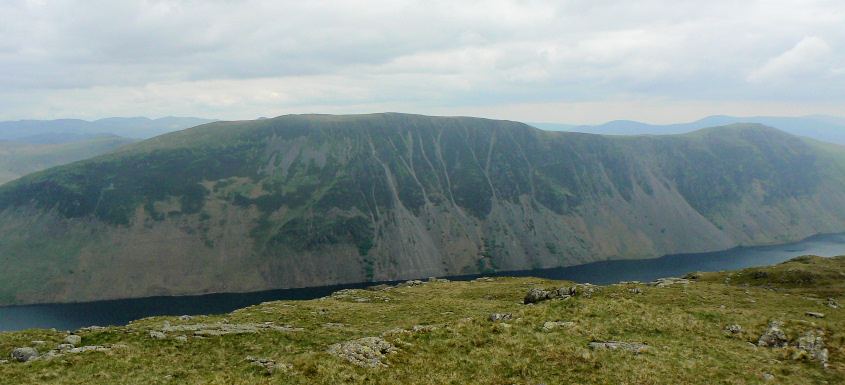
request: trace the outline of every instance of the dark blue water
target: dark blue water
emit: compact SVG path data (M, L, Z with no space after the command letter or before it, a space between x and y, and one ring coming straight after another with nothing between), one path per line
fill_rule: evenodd
M55 328L59 330L73 330L90 325L124 325L133 320L150 316L175 315L219 314L271 300L298 300L319 298L345 288L363 288L374 283L330 286L300 289L289 289L237 294L214 294L198 296L159 297L79 303L0 307L0 332L33 328ZM796 243L772 246L742 247L720 252L672 255L650 260L606 261L563 268L505 272L494 275L507 276L531 276L603 285L632 280L649 281L662 277L679 276L691 271L712 271L741 269L747 267L775 264L797 256L810 254L828 257L845 254L845 233L815 236ZM457 280L473 279L479 276L450 277Z

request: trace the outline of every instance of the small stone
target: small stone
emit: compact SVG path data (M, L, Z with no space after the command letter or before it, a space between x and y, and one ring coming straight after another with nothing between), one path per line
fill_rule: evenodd
M805 315L816 318L824 318L825 316L823 313L806 311L808 312L805 312Z
M840 306L838 302L833 298L829 298L827 299L828 303L827 305L832 308L837 308Z
M630 288L629 291L634 294L644 294L644 293L640 288L636 287L634 288Z
M32 341L31 342L31 343L39 345L42 345L46 342L42 340L34 340Z
M73 344L59 344L57 348L60 352L64 353L68 352L75 347L74 346Z
M774 376L768 373L763 373L762 376L766 381L772 381L776 378Z
M0 360L0 364L5 364L9 363L9 360Z
M180 335L173 338L181 342L187 342L188 339L187 336L183 335Z
M166 338L166 334L164 332L158 331L150 331L149 336L150 334L150 338L155 339L162 339Z
M27 362L36 359L40 356L38 352L35 348L29 347L21 347L19 348L15 348L11 353L11 359L20 362Z
M741 332L742 331L742 327L740 325L736 324L732 324L724 327L724 330L726 330L732 333L733 334L737 334Z
M79 335L71 334L64 339L67 343L75 346L81 343L82 339Z
M183 315L178 318L181 321L188 321L193 320L193 317L189 315Z

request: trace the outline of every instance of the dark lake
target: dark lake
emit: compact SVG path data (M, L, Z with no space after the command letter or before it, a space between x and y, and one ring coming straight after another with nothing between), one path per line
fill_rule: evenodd
M90 325L124 325L133 320L150 316L175 315L219 314L267 301L309 299L322 297L344 288L362 288L375 283L329 286L301 289L291 289L235 294L215 294L196 296L159 297L79 303L0 307L0 332L33 328L55 328L59 330L73 330ZM493 275L508 276L533 276L605 285L630 280L649 281L662 277L679 276L691 271L707 271L734 270L748 267L775 264L797 256L810 254L828 257L845 254L845 233L839 234L818 235L795 243L771 246L743 247L719 252L671 255L649 260L605 261L563 268L506 272ZM477 276L448 277L455 280L473 279Z

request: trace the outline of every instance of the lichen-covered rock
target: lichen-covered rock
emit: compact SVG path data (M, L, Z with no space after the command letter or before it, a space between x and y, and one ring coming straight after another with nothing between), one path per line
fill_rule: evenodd
M158 331L150 331L149 336L153 339L162 339L166 338L166 334L164 332Z
M11 353L11 359L20 362L27 362L39 358L40 355L36 349L31 347L20 347L14 349Z
M799 359L805 357L807 357L823 363L827 362L829 357L828 350L824 347L823 332L819 330L810 330L797 338L796 343L798 351L793 356L794 359Z
M526 295L524 298L524 304L530 304L535 303L546 300L550 297L551 293L550 291L542 290L543 289L532 288Z
M726 325L724 328L724 330L728 331L733 334L737 334L741 332L742 331L742 327L740 325L736 324L729 324L731 325Z
M374 368L382 368L387 366L382 360L386 354L394 353L397 349L391 344L385 340L379 337L366 337L339 344L334 344L329 348L328 353L345 359L356 365Z
M758 340L758 346L767 347L786 347L788 342L788 338L781 328L783 324L777 321L774 321L769 324L769 327Z
M623 350L631 352L637 354L644 351L649 347L646 344L637 342L621 341L609 341L603 342L597 341L589 343L590 348L597 350L603 349L612 350Z
M824 318L825 316L823 313L807 311L806 313L805 311L805 315L816 318Z

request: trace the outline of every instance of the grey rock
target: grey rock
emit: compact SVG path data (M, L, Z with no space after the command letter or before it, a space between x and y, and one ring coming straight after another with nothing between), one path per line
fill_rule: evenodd
M394 353L397 349L394 346L385 340L379 337L366 337L339 344L334 344L329 348L328 353L347 360L356 365L361 366L375 368L383 368L388 366L382 361L386 354Z
M741 332L742 331L742 327L740 325L736 324L732 324L724 327L724 330L731 332L733 334L737 334Z
M73 344L59 344L57 348L60 352L65 353L66 353L75 347Z
M824 318L825 316L823 313L806 311L808 312L805 312L805 315L816 318Z
M543 331L550 331L561 328L569 328L575 326L575 322L569 321L548 321L543 324Z
M68 336L63 340L68 343L72 345L76 345L80 344L82 340L81 336L73 334Z
M155 339L162 339L166 338L166 334L164 332L158 331L150 331L149 336L150 334L150 338Z
M488 321L493 322L501 322L508 321L514 318L512 313L503 314L499 313L493 313L495 314L491 314L488 318Z
M0 364L5 364L9 363L9 360L0 360Z
M768 373L763 373L762 376L766 381L771 381L775 380L775 377L772 375Z
M189 321L193 320L193 317L189 315L183 315L178 318L181 321Z
M27 362L36 359L40 357L40 355L36 349L31 347L21 347L13 349L11 353L11 359L20 362Z
M630 288L629 291L634 294L644 294L643 290L637 287L633 288Z
M537 303L549 299L551 295L551 291L541 290L543 289L532 288L526 295L524 298L524 303L526 304Z
M758 340L758 346L765 347L786 347L788 342L788 338L782 330L781 327L783 324L774 320L770 324L768 329L764 333Z
M180 335L173 338L181 342L186 342L188 340L187 336L183 335Z
M823 332L819 330L809 330L796 339L797 347L797 352L793 355L793 359L799 359L805 357L807 357L823 363L827 362L829 357L828 350L824 347Z
M692 282L687 279L681 278L669 277L667 278L661 278L647 284L650 286L664 287L669 286L675 284L688 284Z
M599 341L589 343L590 348L597 350L605 349L610 350L623 350L631 352L637 354L642 352L648 348L646 344L637 342L621 341L617 341L597 342Z
M839 303L833 298L829 298L827 299L828 303L827 305L832 308L836 308L840 307Z

